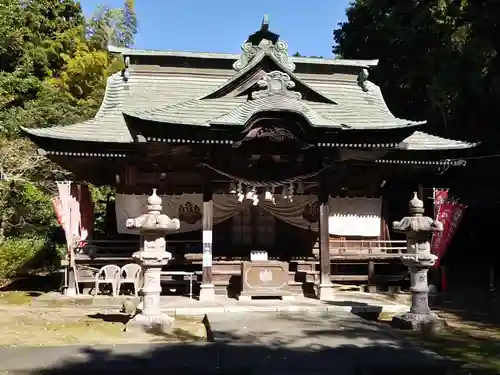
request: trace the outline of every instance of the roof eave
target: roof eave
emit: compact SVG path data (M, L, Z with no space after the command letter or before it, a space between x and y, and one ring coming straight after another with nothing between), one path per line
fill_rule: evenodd
M401 150L410 151L437 151L460 150L469 149L478 146L480 142L470 142L444 138L423 132L419 131L416 131L401 142L398 148Z
M429 146L423 146L413 145L402 142L401 146L399 149L407 151L441 151L462 150L469 149L479 146L480 142L471 143L467 142L463 142L459 144L453 145L433 146L435 147Z
M37 139L54 139L58 140L62 138L59 137L55 137L51 135L44 134L39 132L39 130L43 130L44 129L29 128L23 127L21 126L20 128L22 135L27 136L30 140Z
M397 129L410 128L424 125L428 122L426 120L422 121L408 121L407 122L396 124L385 123L374 125L374 123L360 124L359 125L355 124L345 124L346 129L355 130L390 130Z
M144 121L158 123L162 124L160 123L175 125L201 127L210 127L210 123L205 122L195 123L187 123L181 120L175 119L159 116L150 115L140 112L123 112L125 119L132 119Z
M240 58L240 54L224 53L198 52L194 51L153 50L145 50L121 47L110 45L108 45L108 51L111 53L116 53L128 56L163 56L180 57L206 59L237 60ZM327 65L350 66L364 68L370 68L378 65L379 59L363 60L333 59L289 56L291 62L302 64Z

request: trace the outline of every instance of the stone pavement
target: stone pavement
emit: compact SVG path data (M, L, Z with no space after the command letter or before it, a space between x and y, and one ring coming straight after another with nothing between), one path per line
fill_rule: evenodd
M401 313L407 311L409 305L408 296L402 295L392 299L385 295L372 293L350 292L338 292L334 301L320 301L316 299L297 297L292 301L284 301L277 299L270 299L246 301L241 301L217 295L215 300L210 302L203 302L185 297L175 296L161 296L161 310L170 315L199 315L228 312L283 312L304 311L327 312L378 313L382 312L393 313ZM37 298L32 305L38 307L51 306L51 301L60 303L67 301L69 306L73 302L86 305L93 309L98 308L120 308L125 297L114 298L102 296L84 296L69 299L58 294L49 294Z
M104 347L85 347L71 346L55 348L0 348L0 372L7 371L11 374L88 374L91 370L121 375L134 373L216 374L311 374L362 375L379 374L383 375L446 374L448 363L434 354L412 346L387 329L348 313L331 314L318 312L273 313L212 313L207 316L213 339L212 343L176 343L166 344L120 345Z
M360 374L410 374L428 371L438 374L449 366L447 362L433 353L416 347L401 338L398 334L379 324L365 320L350 313L295 312L293 313L233 313L228 320L227 314L209 314L208 319L214 342L223 345L220 353L228 353L222 357L224 367L235 371L251 368L257 373L269 373ZM233 354L234 347L246 348L239 356Z

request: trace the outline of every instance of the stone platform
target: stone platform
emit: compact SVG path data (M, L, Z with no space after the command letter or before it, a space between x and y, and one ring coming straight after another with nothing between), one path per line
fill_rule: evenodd
M179 315L202 315L212 313L237 312L298 312L302 311L323 312L349 312L357 314L366 313L387 313L396 314L408 311L409 304L407 295L399 295L395 297L381 294L354 292L336 292L334 301L320 301L316 299L297 297L290 301L275 299L265 299L246 301L241 301L221 296L216 296L215 300L208 302L203 302L185 297L177 296L161 296L160 302L162 312L172 316ZM96 309L100 308L107 309L120 308L126 298L133 299L134 297L121 296L116 298L101 296L94 297L90 296L70 297L64 297L57 293L43 295L33 300L33 305L39 307L72 306L86 306L90 309Z

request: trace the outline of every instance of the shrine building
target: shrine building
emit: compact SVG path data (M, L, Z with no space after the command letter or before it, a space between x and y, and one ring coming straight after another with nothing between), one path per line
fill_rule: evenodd
M390 286L399 275L400 255L406 248L404 237L395 237L388 223L404 214L406 202L424 179L444 169L461 166L460 153L476 144L437 137L419 130L426 120L397 118L391 113L378 86L368 79L368 73L379 61L291 57L287 43L271 31L266 18L260 29L246 39L239 54L152 50L109 47L109 52L123 56L126 69L109 77L103 102L94 118L74 125L22 130L39 148L39 152L73 174L74 182L115 187L116 193L108 199L108 228L105 234L94 233L90 227L82 236L84 209L82 202L75 234L79 244L71 250L70 283L92 282L93 272L106 264L123 265L132 261L132 253L138 250L139 234L125 225L126 220L146 213L146 199L155 188L163 200L163 213L180 220L180 230L167 235L167 248L174 258L165 268L162 280L169 289L186 283L185 275L194 275L194 291L202 299L210 299L215 294L238 296L246 287L281 294L281 289L292 295L313 295L321 299L330 299L333 289L342 284L362 284L370 289ZM247 263L251 258L260 265L253 277Z

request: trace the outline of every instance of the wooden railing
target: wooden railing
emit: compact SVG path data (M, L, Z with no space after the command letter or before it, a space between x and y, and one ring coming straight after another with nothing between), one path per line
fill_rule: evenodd
M393 257L398 256L406 251L406 240L388 240L366 239L358 239L354 240L348 239L330 238L329 243L329 251L331 257L378 257ZM319 254L319 245L317 242L313 249L313 254L318 257Z
M397 257L406 251L406 240L393 240L389 241L385 240L369 239L357 240L346 239L330 238L329 245L331 258L341 257L356 258L361 259L365 257L377 257L388 258ZM76 260L91 260L95 259L104 260L123 260L130 259L133 253L139 250L140 245L139 240L91 240L87 241L83 241L80 246L76 248ZM167 249L174 254L184 254L186 260L191 261L201 260L201 240L167 240ZM319 260L319 246L316 242L313 248L313 256ZM227 257L235 261L238 257Z
M77 259L93 259L97 258L101 259L105 258L116 259L125 258L130 259L133 253L139 250L140 244L139 239L137 240L94 240L82 241L75 251ZM167 240L167 245L170 251L174 251L176 246L182 246L184 247L192 245L197 246L201 246L201 241L172 240Z

